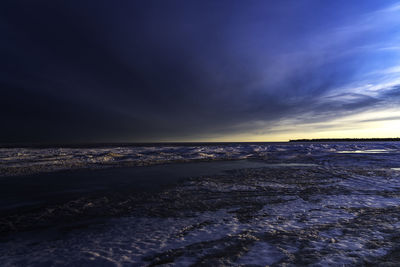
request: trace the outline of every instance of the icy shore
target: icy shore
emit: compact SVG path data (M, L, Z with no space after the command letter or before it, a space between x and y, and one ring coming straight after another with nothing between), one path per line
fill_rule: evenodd
M186 162L202 160L232 160L253 158L267 160L274 162L289 161L294 162L315 160L319 157L336 153L400 153L400 142L374 143L368 143L308 143L304 144L298 143L235 144L215 145L173 146L140 146L89 148L0 148L0 176L20 175L54 171L87 168L97 168L127 166L140 166L176 162Z
M381 144L312 144L248 147L243 154L258 158L270 163L281 163L272 167L233 170L223 174L189 178L156 194L136 194L120 196L103 196L77 199L51 209L33 211L18 218L2 218L0 224L27 222L32 223L59 217L75 222L32 232L22 232L9 237L0 243L0 260L4 266L80 266L153 266L157 265L200 266L305 266L381 265L394 266L400 265L400 189L399 152L397 143ZM114 217L108 220L75 221L76 219L91 213L102 217ZM306 163L310 165L295 165L289 163ZM215 149L207 147L207 152Z

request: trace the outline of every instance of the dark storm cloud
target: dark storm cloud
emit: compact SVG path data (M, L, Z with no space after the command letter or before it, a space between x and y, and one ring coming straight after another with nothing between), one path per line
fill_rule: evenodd
M0 72L2 129L0 142L69 142L187 140L225 134L252 132L252 122L262 121L265 128L270 123L302 113L312 112L315 116L337 112L350 112L373 105L382 100L363 94L346 101L342 96L323 104L323 95L351 81L355 78L365 55L348 52L350 48L372 43L362 16L383 7L377 3L365 1L362 5L345 1L321 4L317 1L282 1L278 3L265 1L91 1L6 1L1 4L0 30L2 34ZM354 28L342 28L350 23Z

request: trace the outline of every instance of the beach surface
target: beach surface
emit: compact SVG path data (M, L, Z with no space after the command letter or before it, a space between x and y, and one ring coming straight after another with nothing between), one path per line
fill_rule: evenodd
M192 146L177 146L37 149L31 148L9 148L0 150L1 169L0 230L0 260L4 266L152 266L166 264L182 266L265 266L310 265L314 266L379 265L397 266L400 261L400 143L392 142L368 143L297 143L235 144ZM103 163L106 157L108 164L106 169Z

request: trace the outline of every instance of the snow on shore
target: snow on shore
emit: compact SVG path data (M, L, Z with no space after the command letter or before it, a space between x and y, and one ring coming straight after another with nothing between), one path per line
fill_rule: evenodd
M0 148L0 176L5 176L37 173L80 168L101 168L109 166L139 166L173 162L184 162L200 160L232 160L252 158L274 160L278 162L283 161L303 162L313 158L335 153L342 154L366 154L389 155L395 153L400 153L400 143L394 142L390 143L313 143L301 144L297 143L263 144L239 144L184 146L136 146L93 148Z

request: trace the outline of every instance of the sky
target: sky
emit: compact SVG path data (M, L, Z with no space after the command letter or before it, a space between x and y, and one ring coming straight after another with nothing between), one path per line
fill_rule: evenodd
M307 138L400 137L400 1L338 0L334 1L306 0L190 1L186 0L112 1L91 0L85 1L40 1L5 0L0 2L0 112L1 120L0 143L146 142L213 141L285 141L290 139Z

